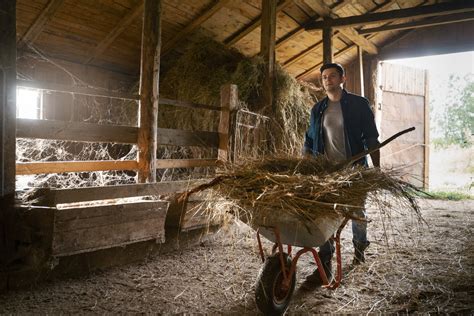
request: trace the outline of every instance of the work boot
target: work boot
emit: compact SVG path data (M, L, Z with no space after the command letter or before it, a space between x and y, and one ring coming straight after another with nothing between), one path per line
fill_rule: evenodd
M357 265L365 262L365 257L364 252L369 245L370 243L368 240L366 244L364 244L357 242L354 241L353 243L354 247L354 254L353 265Z
M311 274L307 276L301 286L302 288L307 290L314 289L323 285L323 281L321 278L318 268L316 268ZM323 263L323 267L327 277L329 283L331 283L332 277L332 264L330 260L329 262Z

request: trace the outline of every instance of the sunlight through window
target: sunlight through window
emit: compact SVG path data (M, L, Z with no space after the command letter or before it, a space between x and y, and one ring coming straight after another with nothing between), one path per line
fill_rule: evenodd
M41 94L40 90L23 88L17 88L17 118L34 119L41 119L42 109L42 101Z

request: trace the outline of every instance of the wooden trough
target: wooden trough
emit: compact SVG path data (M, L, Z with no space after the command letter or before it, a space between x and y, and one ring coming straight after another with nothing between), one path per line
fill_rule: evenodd
M73 189L43 189L37 192L38 199L34 205L51 209L53 218L52 222L51 255L57 257L109 248L124 246L133 243L150 240L154 240L158 243L163 243L165 239L165 225L170 199L162 199L184 190L190 185L197 183L196 181L174 181L149 184L139 184ZM188 214L182 229L186 230L207 224L202 218L194 218ZM178 223L173 223L173 218L181 218L184 214L172 214L168 222L171 227L176 227ZM181 208L184 212L189 208ZM178 209L175 204L174 209Z

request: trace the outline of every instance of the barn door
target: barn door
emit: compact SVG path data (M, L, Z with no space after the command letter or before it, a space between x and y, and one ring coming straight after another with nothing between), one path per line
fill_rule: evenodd
M379 83L378 108L376 112L382 140L386 139L397 132L409 127L414 126L416 130L401 137L381 149L381 167L400 169L403 179L419 187L428 188L429 145L429 113L428 92L427 71L384 62L379 66Z

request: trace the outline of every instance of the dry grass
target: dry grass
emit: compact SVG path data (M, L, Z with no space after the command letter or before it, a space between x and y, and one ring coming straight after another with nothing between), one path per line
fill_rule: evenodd
M250 221L258 215L259 219L263 214L270 214L274 217L280 217L285 214L298 219L304 223L315 223L322 217L341 216L358 219L354 212L364 208L367 196L372 203L376 203L384 216L390 216L392 210L403 208L412 210L416 216L420 216L418 205L410 193L414 188L409 184L399 179L391 172L378 169L369 169L359 166L354 166L334 171L327 171L334 167L330 162L321 157L317 159L302 159L287 157L273 157L262 160L246 162L242 165L227 165L221 174L208 183L199 186L184 194L182 198L187 198L190 194L211 188L220 195L232 201L234 213L237 217L245 221ZM225 208L209 208L212 219Z

